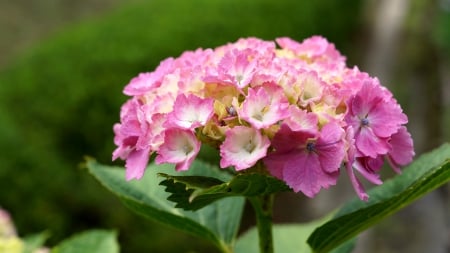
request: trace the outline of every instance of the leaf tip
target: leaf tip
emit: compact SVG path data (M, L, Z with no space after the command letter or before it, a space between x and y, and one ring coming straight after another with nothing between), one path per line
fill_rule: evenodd
M89 170L89 168L91 165L91 164L96 162L96 159L95 158L88 155L84 155L83 157L83 161L78 164L78 168L81 169L85 169Z

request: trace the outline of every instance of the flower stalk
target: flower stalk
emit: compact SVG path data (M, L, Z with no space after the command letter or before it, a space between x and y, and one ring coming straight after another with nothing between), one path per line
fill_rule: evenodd
M257 226L258 232L260 253L273 253L274 251L273 241L272 224L273 203L274 199L274 194L268 194L254 197L250 197L249 200L253 207L255 212Z

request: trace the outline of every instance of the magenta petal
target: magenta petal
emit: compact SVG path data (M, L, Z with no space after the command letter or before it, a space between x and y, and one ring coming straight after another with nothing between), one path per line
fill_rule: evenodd
M305 131L310 132L314 134L318 131L318 117L316 114L300 109L296 106L290 106L289 111L290 117L284 120L284 123L288 125L293 131Z
M372 129L368 127L362 127L356 136L356 147L363 155L375 158L380 154L385 154L389 151L390 147L386 139L382 139L377 136L373 133Z
M341 141L344 135L344 130L335 122L331 122L323 126L323 127L320 133L320 137L317 144L319 145L324 144L333 143Z
M329 173L338 171L341 164L343 160L345 155L344 144L342 139L344 135L344 131L337 123L331 122L326 125L322 128L320 137L318 140L316 145L319 156L320 163L323 170Z
M283 177L287 184L296 192L302 191L306 196L312 198L320 191L321 187L327 188L331 185L335 184L337 180L337 174L327 174L322 171L318 157L314 154L308 154L304 153L297 155L287 162L283 171Z
M285 124L283 124L278 132L277 132L272 141L272 145L277 151L277 153L282 153L290 151L298 148L300 144L305 144L308 138L313 138L316 136L316 132L311 132L299 131L295 132L291 130L289 126Z
M181 162L176 164L175 169L177 171L187 171L194 160L196 158L193 156L194 157L190 157L190 158L185 160Z
M285 169L283 171L283 177L288 185L296 192L302 191L305 195L311 198L315 196L320 190L319 178L322 173L320 168L320 164L317 156L303 154L295 156L295 160L291 158L291 160L287 162Z
M354 97L353 98L351 101L351 107L350 107L352 114L357 116L360 115L362 116L367 115L370 110L371 109L369 104L362 99L361 96L358 95Z
M406 128L407 127L402 126L396 134L392 135L391 140L390 138L391 149L389 152L388 157L393 164L394 164L393 168L397 173L401 173L397 166L402 166L406 165L411 162L413 157L415 154L413 147L413 141L409 133Z
M273 155L275 154L270 154L264 158L263 161L265 165L268 169L272 176L276 177L279 179L283 180L283 170L286 163L290 158L290 154L279 154Z
M363 186L356 176L355 175L351 164L347 164L346 169L347 173L349 177L353 187L358 196L361 200L366 201L368 200L368 195L365 190Z
M380 157L379 157L375 159L367 157L356 158L354 165L354 168L365 178L372 183L378 185L382 184L382 182L378 173L377 173L381 167L383 162L382 158Z
M126 179L128 180L135 179L139 179L143 176L148 163L149 158L150 154L149 153L149 149L143 149L141 150L135 150L129 153L128 157L127 158L125 168L126 166Z
M319 158L322 169L326 172L331 173L339 171L340 166L344 158L345 153L344 149L344 145L342 141L341 142L334 144L329 145L322 147L320 147L319 154Z
M402 113L401 108L396 104L394 100L390 101L384 101L378 104L378 106L371 111L369 117L368 115L368 120L371 127L376 135L380 137L389 137L393 134L397 132L400 125L407 123L407 119L406 115Z
M113 161L120 157L123 160L125 160L129 154L132 149L131 150L130 146L120 145L113 151L112 159Z

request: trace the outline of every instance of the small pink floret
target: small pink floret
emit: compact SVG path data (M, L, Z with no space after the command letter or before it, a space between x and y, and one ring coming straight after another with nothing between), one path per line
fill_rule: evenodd
M230 166L234 166L236 170L243 170L251 167L256 164L257 161L266 156L267 150L270 144L269 139L265 136L263 136L257 129L241 126L236 126L226 132L225 140L220 147L220 153L221 157L220 164L221 168L225 168Z
M167 129L165 133L164 143L159 147L158 154L155 160L157 164L165 163L169 163L176 164L176 170L181 171L188 170L188 169L200 150L201 143L197 139L195 135L192 131L188 130L180 129Z
M349 111L345 119L347 123L351 125L355 130L356 148L365 156L375 158L379 155L384 155L390 150L389 137L398 131L402 124L407 124L407 117L402 113L401 109L393 98L386 95L385 91L380 86L376 84L374 80L368 80L362 87L360 91L350 98L348 102Z
M321 188L327 188L336 183L339 173L339 168L344 158L344 144L343 139L344 135L344 131L338 124L331 122L324 126L320 132L313 133L308 131L294 131L284 124L274 137L272 144L275 148L275 152L268 154L264 161L270 172L284 181L296 192L302 191L307 197L313 197L319 192Z
M191 94L187 96L183 94L180 94L175 101L172 112L167 115L167 120L164 126L168 128L175 127L186 129L193 129L200 126L204 126L213 114L213 99L203 99Z
M240 117L248 122L257 129L266 128L289 116L289 104L284 96L282 89L278 87L268 86L267 87L261 86L248 89L248 95L242 106L242 109L239 113Z

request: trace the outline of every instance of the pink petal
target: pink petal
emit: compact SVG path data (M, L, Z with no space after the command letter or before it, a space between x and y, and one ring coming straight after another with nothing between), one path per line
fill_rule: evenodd
M343 129L337 123L332 121L327 124L323 126L320 132L320 137L317 144L319 145L333 143L342 141L343 138L345 133Z
M251 50L239 50L235 49L229 51L225 53L218 65L218 70L217 76L212 75L208 75L207 78L212 80L215 78L219 83L228 84L232 84L241 89L247 86L251 81L256 70L257 62L254 60L249 60L249 55L251 54Z
M306 153L301 153L294 156L289 160L287 161L283 171L283 177L287 184L296 192L302 191L306 196L312 198L319 192L322 187L327 188L331 185L335 184L337 180L337 174L327 174L322 171L318 156L313 153L309 154L305 152Z
M375 135L370 127L361 127L360 131L356 135L356 147L364 156L368 156L374 158L381 154L385 154L389 151L390 147L386 139L382 139Z
M289 116L289 112L287 99L285 98L281 88L276 89L269 84L266 91L266 86L259 86L256 88L249 88L247 97L242 105L242 110L239 111L239 115L253 126L257 129L260 129L268 127Z
M360 92L353 98L351 105L351 112L360 119L365 117L371 112L373 107L377 105L381 100L381 98L376 99L378 100L372 101L367 101L367 98L365 98L359 93L365 92L373 92L370 90L365 90L364 88L368 86L363 86L363 87Z
M308 139L316 138L317 132L301 131L292 131L288 125L283 124L278 132L277 132L272 140L272 145L275 149L277 153L283 153L288 152L294 149L305 148L306 143Z
M187 170L192 162L199 152L201 143L200 142L192 131L181 129L167 129L164 134L164 142L159 148L157 157L155 159L156 164L167 163L171 163L176 164L176 168L183 170Z
M139 179L143 176L148 163L149 157L150 156L149 149L144 149L142 150L134 150L130 152L126 160L126 179L128 180L135 179Z
M236 170L243 170L251 167L256 164L257 161L266 156L267 150L270 144L269 139L265 136L263 136L257 129L241 126L236 126L226 132L225 140L220 147L220 153L221 157L220 164L221 169L230 166L234 166Z
M317 151L319 155L319 160L321 164L322 169L327 172L330 173L338 171L341 164L344 158L345 154L343 138L344 136L344 131L338 124L334 122L330 122L323 127L321 131L320 136L316 144Z
M307 148L309 142L317 138L318 133L314 134L310 132L298 131L294 132L285 124L283 124L272 140L272 145L276 152L269 153L264 162L271 174L279 178L281 177L296 192L301 191L307 196L312 197L320 191L321 187L325 188L335 184L339 173L339 167L344 157L344 150L342 138L343 136L343 130L336 123L330 123L323 127L324 137L322 141L320 135L312 151ZM333 141L330 143L325 141Z
M278 154L276 155L270 154L263 158L263 161L265 165L271 174L272 176L276 177L281 180L284 180L283 175L284 166L289 159L291 159L291 154L287 153L289 154Z
M181 162L176 164L175 169L177 171L184 171L188 170L190 166L195 159L195 156L191 156L191 157Z
M305 131L313 133L316 133L318 130L318 118L316 114L315 113L311 113L301 109L296 106L292 106L289 108L290 112L290 117L284 120L284 123L288 125L292 130L293 131Z
M138 76L133 78L130 82L124 89L124 94L129 95L127 96L132 96L144 94L149 91L153 89L158 87L161 84L162 76L159 76L157 73L154 72L150 73L140 73Z
M383 163L382 157L380 156L375 159L368 157L361 157L356 159L354 164L354 168L363 176L369 181L374 184L380 185L382 182L378 173Z
M160 86L165 75L173 71L173 67L174 59L172 58L167 58L160 63L156 70L150 73L140 73L137 77L133 78L130 82L124 89L124 94L131 96L136 96L144 94L147 92Z
M393 134L397 132L400 125L407 123L407 119L406 115L402 113L401 108L396 104L394 100L389 101L384 101L378 104L370 113L368 117L369 122L370 126L373 130L376 135L383 138L389 137Z
M300 43L288 37L281 37L276 39L277 44L281 46L280 47L284 49L288 49L293 51L297 51L295 50L300 47Z
M204 126L208 120L212 117L214 111L213 106L214 101L211 99L203 99L191 94L187 96L184 94L180 94L176 99L173 107L173 111L168 114L166 124L165 122L164 127L171 128L173 127L185 129L192 129L200 126Z
M413 141L410 134L407 130L406 127L402 126L397 133L392 136L389 142L391 146L391 149L388 154L388 160L390 161L391 165L395 172L400 173L399 166L404 166L411 162L413 157L415 154L413 146Z
M346 169L347 173L349 177L353 187L358 196L361 200L366 201L368 200L368 195L365 190L363 186L356 176L355 175L351 164L347 164Z

